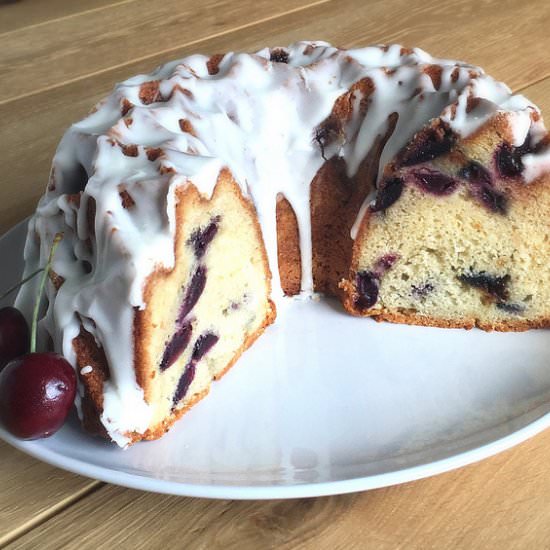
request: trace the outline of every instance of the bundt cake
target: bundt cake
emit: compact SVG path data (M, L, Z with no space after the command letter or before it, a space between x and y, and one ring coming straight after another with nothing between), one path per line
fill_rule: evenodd
M339 296L349 313L402 323L507 330L550 326L550 283L546 266L550 253L548 233L550 148L538 108L474 66L433 58L421 50L389 45L344 51L322 42L299 42L287 48L264 49L255 54L194 55L123 82L83 120L69 128L56 151L47 190L30 222L25 250L26 274L43 265L55 234L64 234L53 264L41 328L42 345L62 352L78 371L80 388L77 407L85 427L124 446L139 440L159 438L181 414L208 392L212 380L220 377L275 318L275 305L290 295L320 293ZM30 283L19 294L17 304L28 316L35 291Z

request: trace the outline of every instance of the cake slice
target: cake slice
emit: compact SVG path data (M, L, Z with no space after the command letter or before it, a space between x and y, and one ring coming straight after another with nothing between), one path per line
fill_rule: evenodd
M143 420L140 432L124 434L122 426L132 425L127 416L137 415L137 409L131 407L129 402L119 404L115 392L109 391L112 384L122 385L120 380L114 380L105 353L82 322L79 335L73 340L77 368L84 390L82 401L83 423L89 431L118 438L121 445L140 439L156 439L165 433L177 418L208 393L212 380L219 379L274 318L275 311L270 299L270 275L259 226L250 202L244 199L239 188L227 170L220 173L212 198L208 199L200 194L191 181L176 190L176 210L175 264L173 269L156 269L148 279L143 293L147 308L135 309L133 321L135 378L148 404L148 417ZM135 206L131 187L122 193L121 199L130 217Z
M466 139L460 139L441 118L419 132L388 168L380 184L375 201L368 208L356 239L349 279L341 283L346 295L344 302L346 309L356 315L373 317L378 320L444 327L479 327L486 330L520 330L550 326L550 272L547 265L550 254L550 176L529 173L530 154L544 154L547 147L546 133L539 132L538 113L533 112L531 124L519 125L514 114L499 112Z

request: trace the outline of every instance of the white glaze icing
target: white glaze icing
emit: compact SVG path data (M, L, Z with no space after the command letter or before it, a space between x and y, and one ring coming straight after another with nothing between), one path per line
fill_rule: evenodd
M297 216L302 262L302 294L313 293L309 185L324 161L315 134L316 128L329 116L336 99L362 78L370 78L374 86L365 115L360 113L361 92L353 97L353 113L345 125L343 139L327 146L323 156L343 156L352 177L378 137L387 133L389 115L398 113L397 127L384 147L379 172L425 123L440 115L460 136L469 135L498 110L515 113L515 142L519 145L528 133L536 107L475 67L457 61L436 59L419 49L404 51L399 45L342 51L323 42L299 42L285 49L289 63L271 62L269 48L252 55L228 52L220 61L217 74L208 74L208 56L195 55L163 65L150 74L137 76L119 84L91 115L71 127L64 136L54 157L49 187L30 222L25 254L27 274L44 264L55 232L65 233L52 267L65 281L56 294L52 286L48 291L49 304L40 327L53 338L55 348L76 364L72 342L83 325L104 349L112 374L104 389L104 409L102 420L111 438L123 447L128 443L127 431L145 432L151 413L134 374L133 319L135 308L145 308L142 292L147 277L158 267L172 268L174 264L174 189L191 181L205 196L211 196L220 169L227 165L244 192L255 203L272 272L274 298L282 299L277 262L275 207L278 195L288 198ZM140 97L143 84L158 81L157 101L145 105ZM30 284L20 293L17 304L28 315L36 287ZM88 226L87 204L93 197L97 213L93 239ZM434 64L441 66L441 81L437 88L425 69ZM126 189L136 203L130 210L123 207L120 192ZM469 97L483 98L478 107L469 113L466 105ZM366 200L351 232L354 237L368 204ZM162 148L162 155L149 161L147 148ZM536 154L527 159L530 173L538 171ZM80 206L69 197L80 193ZM136 146L125 154L124 146Z

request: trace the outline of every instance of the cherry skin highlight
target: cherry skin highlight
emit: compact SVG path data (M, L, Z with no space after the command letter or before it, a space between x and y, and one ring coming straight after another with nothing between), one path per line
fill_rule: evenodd
M31 353L9 362L0 374L0 420L6 429L15 436L27 440L49 437L59 430L64 423L74 402L76 391L76 375L72 366L59 354L49 352L47 353Z
M28 325L24 317L20 311L13 307L5 307L0 310L0 370L12 360L23 355L29 351L30 333Z

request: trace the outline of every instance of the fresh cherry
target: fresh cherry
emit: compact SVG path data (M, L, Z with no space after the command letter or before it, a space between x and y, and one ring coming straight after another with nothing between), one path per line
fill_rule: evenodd
M76 377L74 368L61 356L55 353L47 352L45 353L31 353L10 362L0 374L0 420L9 432L22 439L36 439L50 436L62 426L66 419L74 402L76 391Z
M13 307L5 307L0 310L0 369L4 368L7 363L14 359L23 355L29 351L30 334L28 325L24 317L20 311Z
M56 432L64 423L74 402L76 391L76 374L72 366L60 355L50 352L36 353L36 337L41 298L50 272L54 255L63 235L59 233L54 238L46 266L21 282L19 286L41 271L42 275L34 308L30 336L30 353L11 360L0 373L0 421L11 434L23 439L36 439L49 436ZM0 342L9 341L15 323L6 322L5 326L0 323ZM18 340L21 354L26 352L29 341L28 328L24 322L23 336ZM19 319L20 314L15 310L4 314L9 318Z

